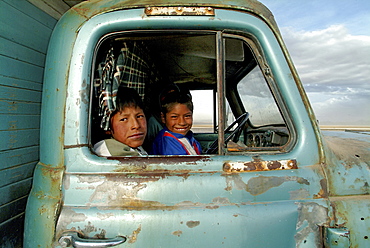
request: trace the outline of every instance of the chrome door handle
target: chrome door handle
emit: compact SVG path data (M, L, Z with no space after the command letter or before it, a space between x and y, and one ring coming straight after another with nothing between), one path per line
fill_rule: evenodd
M81 238L79 237L77 232L66 232L60 237L59 242L59 244L63 247L87 248L99 248L110 247L118 245L123 243L126 241L126 237L120 236L114 237L116 238L106 239L91 239Z

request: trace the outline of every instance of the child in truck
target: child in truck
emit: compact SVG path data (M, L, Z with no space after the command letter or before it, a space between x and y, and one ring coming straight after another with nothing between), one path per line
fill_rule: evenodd
M124 87L122 83L118 89L115 101L115 109L110 116L110 131L113 138L102 140L94 145L94 149L97 154L101 156L135 156L148 155L142 147L147 131L147 127L146 118L143 109L144 109L142 101L135 89Z
M198 141L194 138L191 130L193 119L193 104L191 95L189 91L183 88L180 88L175 85L163 91L160 96L161 112L161 119L165 126L158 134L155 139L152 146L152 155L197 155L201 154L201 147Z

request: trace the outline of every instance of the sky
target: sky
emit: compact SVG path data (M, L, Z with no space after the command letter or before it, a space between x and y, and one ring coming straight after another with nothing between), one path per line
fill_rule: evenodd
M370 0L263 0L259 0L270 9L274 16L289 52L291 56L318 120L321 125L365 125L370 127Z

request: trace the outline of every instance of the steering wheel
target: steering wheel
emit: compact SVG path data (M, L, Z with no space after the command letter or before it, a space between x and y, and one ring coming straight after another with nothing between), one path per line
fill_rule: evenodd
M226 137L224 142L225 144L226 145L230 139L234 136L235 136L233 140L236 141L238 140L242 129L246 123L249 117L249 113L247 112L241 115L232 123L226 128L224 132L225 134L231 130L237 123L239 125ZM218 139L215 139L217 140L213 141L209 148L207 149L206 154L213 154L218 148Z

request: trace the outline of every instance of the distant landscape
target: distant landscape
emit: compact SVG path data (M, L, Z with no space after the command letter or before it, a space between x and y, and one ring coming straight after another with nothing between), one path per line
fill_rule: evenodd
M363 131L370 131L370 126L364 125L320 125L320 129L325 130L346 130Z
M365 131L370 132L370 126L364 125L320 125L320 129L323 130L329 130L342 131L346 130L359 131ZM196 133L199 132L211 132L214 130L213 129L212 125L208 124L201 124L199 125L194 125L193 124L192 131Z

